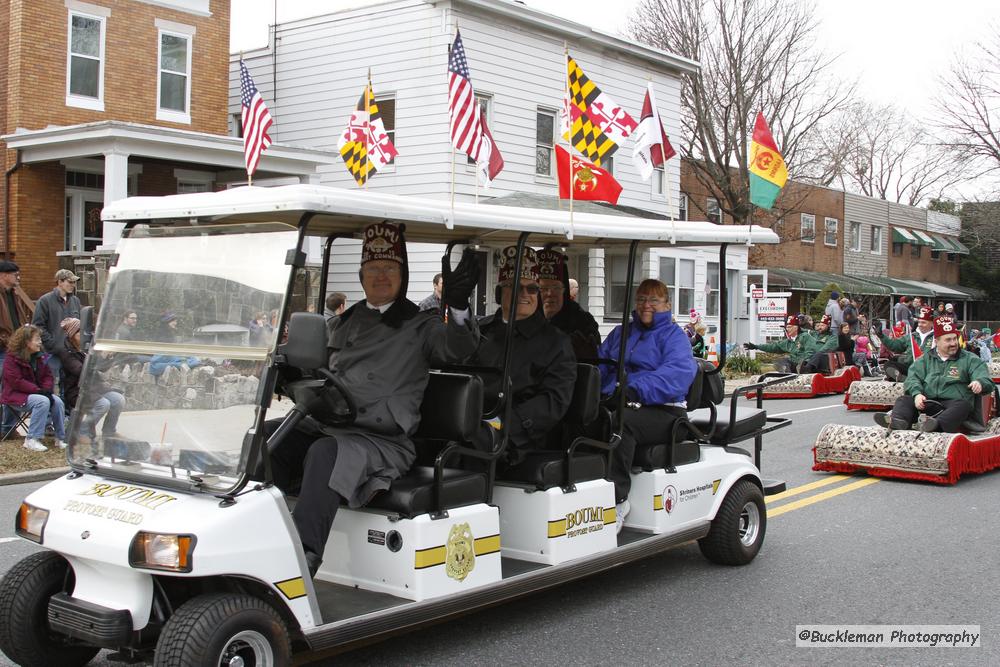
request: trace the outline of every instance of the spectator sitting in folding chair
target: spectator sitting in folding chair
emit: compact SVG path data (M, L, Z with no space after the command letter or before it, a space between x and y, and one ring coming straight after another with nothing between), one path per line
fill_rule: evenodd
M17 329L11 337L2 370L3 386L0 395L0 403L18 413L31 412L28 434L22 446L33 451L46 451L47 447L41 442L47 422L51 419L56 436L55 445L61 449L66 448L64 422L64 406L62 400L52 393L54 385L53 375L48 365L42 361L42 338L40 329L32 325L26 325Z
M67 405L72 409L78 408L85 411L80 428L81 435L91 439L95 438L97 424L105 417L102 432L103 438L116 437L118 420L125 406L125 399L121 392L115 390L95 373L95 381L81 401L79 394L79 382L87 355L81 349L80 319L67 318L60 323L65 334L66 346L60 353L65 382L64 397Z

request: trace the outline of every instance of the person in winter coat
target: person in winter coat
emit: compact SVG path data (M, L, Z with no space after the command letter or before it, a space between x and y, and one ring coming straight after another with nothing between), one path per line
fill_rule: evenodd
M951 433L958 432L962 423L973 412L975 396L995 390L987 365L975 355L960 348L957 324L950 318L941 317L934 321L935 348L913 362L904 385L905 395L897 399L891 412L875 414L875 422L884 427L897 430L909 429L917 420L918 414L929 410L927 400L935 400L944 407L939 413L929 415L919 429L925 432L941 431Z
M836 291L832 291L824 311L824 314L830 317L832 327L838 330L840 325L844 323L843 311L840 302L840 294Z
M17 329L11 336L3 363L3 378L0 402L18 412L31 411L27 437L22 446L33 451L46 451L47 447L41 442L47 422L51 419L56 437L55 446L65 450L64 405L61 399L52 393L54 385L53 375L48 365L42 361L42 334L38 326L26 325Z
M673 321L668 289L660 280L646 279L638 287L623 361L626 374L624 387L617 388L625 392L627 404L621 441L614 450L609 477L615 486L617 523L619 531L630 509L628 498L631 481L630 473L636 446L669 441L674 421L686 416L686 397L698 369L688 338L682 329ZM618 359L623 330L620 325L611 331L599 350L600 358ZM616 390L617 369L614 365L601 365L602 394L611 395Z
M515 464L523 460L525 450L546 448L547 436L565 414L571 402L576 378L576 359L570 337L547 320L540 302L539 263L534 249L525 248L519 281L514 280L515 246L503 249L498 278L498 300L501 306L496 313L480 320L481 342L473 360L474 364L501 368L509 320L514 317L514 337L511 364L511 381L512 421L505 424L493 420L494 428L505 428L508 436L507 463ZM483 375L485 393L489 401L501 391L499 374ZM493 444L486 431L478 434L477 446L486 450ZM516 281L519 286L515 297L513 286Z
M69 317L81 318L81 302L75 294L76 286L79 279L71 270L61 269L55 273L56 287L50 292L40 297L36 303L31 323L41 331L44 349L49 355L46 362L52 371L55 381L59 380L61 372L61 363L57 354L64 346L64 334L60 326L61 321Z
M796 316L788 316L785 328L786 337L784 340L758 345L751 343L744 343L745 349L757 349L771 353L785 353L787 356L778 359L774 364L776 371L790 373L804 373L813 372L808 362L816 350L816 342L811 333L800 329L799 320Z
M569 336L577 359L581 360L592 360L596 358L601 339L599 328L596 320L575 301L567 298L569 290L569 274L565 255L555 250L541 250L536 253L538 262L540 294L545 318L555 327Z
M417 454L412 438L420 423L420 409L431 365L458 362L473 354L478 342L478 327L469 310L469 297L477 283L478 269L475 253L468 249L454 271L445 271L443 299L450 309L447 323L434 311L420 312L417 305L406 298L408 275L405 240L402 229L391 222L370 224L363 230L360 278L365 297L343 313L329 337L329 369L346 384L357 405L357 417L351 426L329 426L307 417L270 454L275 485L288 494L300 489L292 517L304 549L306 561L312 575L318 570L336 512L343 498L351 507L361 507L412 467ZM265 439L277 430L281 420L271 420L265 424ZM261 468L254 475L260 480Z
M79 386L86 355L81 349L80 320L73 318L68 318L60 323L65 333L66 346L60 353L65 381L63 397L66 405L72 410L78 408L86 412L81 424L81 432L91 438L96 437L96 426L103 418L102 436L107 437L116 437L118 420L125 406L125 397L115 390L96 373L92 375L92 383L83 399L84 403L80 403Z
M707 331L705 324L700 320L695 326L695 336L691 340L692 351L695 358L703 359L705 358L706 350L704 336Z

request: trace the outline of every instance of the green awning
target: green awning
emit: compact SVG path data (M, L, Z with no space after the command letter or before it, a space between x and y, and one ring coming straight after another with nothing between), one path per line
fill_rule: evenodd
M956 249L956 254L968 255L970 252L969 248L956 238L949 238L947 239Z
M911 231L905 228L897 227L892 227L892 234L893 236L892 241L895 243L899 243L920 244L921 242L915 237Z
M931 249L933 251L939 252L954 253L955 251L954 247L943 238L937 235L929 235L931 238L933 243Z
M843 292L849 294L887 296L893 293L892 288L881 283L881 278L864 279L841 275L781 268L768 268L768 284L770 289L777 287L792 290L818 292L823 290L828 284L833 283L837 284Z
M911 230L914 235L918 240L920 244L932 247L935 245L933 240L931 238L927 233L920 230Z

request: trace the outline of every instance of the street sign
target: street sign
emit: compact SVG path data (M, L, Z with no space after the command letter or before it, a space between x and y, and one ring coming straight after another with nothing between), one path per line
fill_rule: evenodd
M751 298L756 299L764 299L764 288L757 288L752 290L751 294Z

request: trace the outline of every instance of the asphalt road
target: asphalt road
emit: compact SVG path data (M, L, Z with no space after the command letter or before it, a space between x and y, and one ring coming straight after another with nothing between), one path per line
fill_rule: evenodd
M791 413L794 423L765 441L763 475L784 479L797 494L770 503L766 541L756 560L746 567L728 568L707 563L693 543L641 562L336 657L314 661L314 665L540 665L767 664L1000 665L1000 492L1000 471L966 478L952 487L811 472L811 446L824 423L870 423L871 413L847 413L840 397L765 402L771 414ZM797 624L980 625L982 635L980 648L796 648ZM11 535L11 521L0 521L0 573L35 548L27 543L3 540ZM38 485L0 487L0 508L13 513L20 499ZM102 656L92 664L117 666ZM829 484L801 489L806 485L833 479Z

